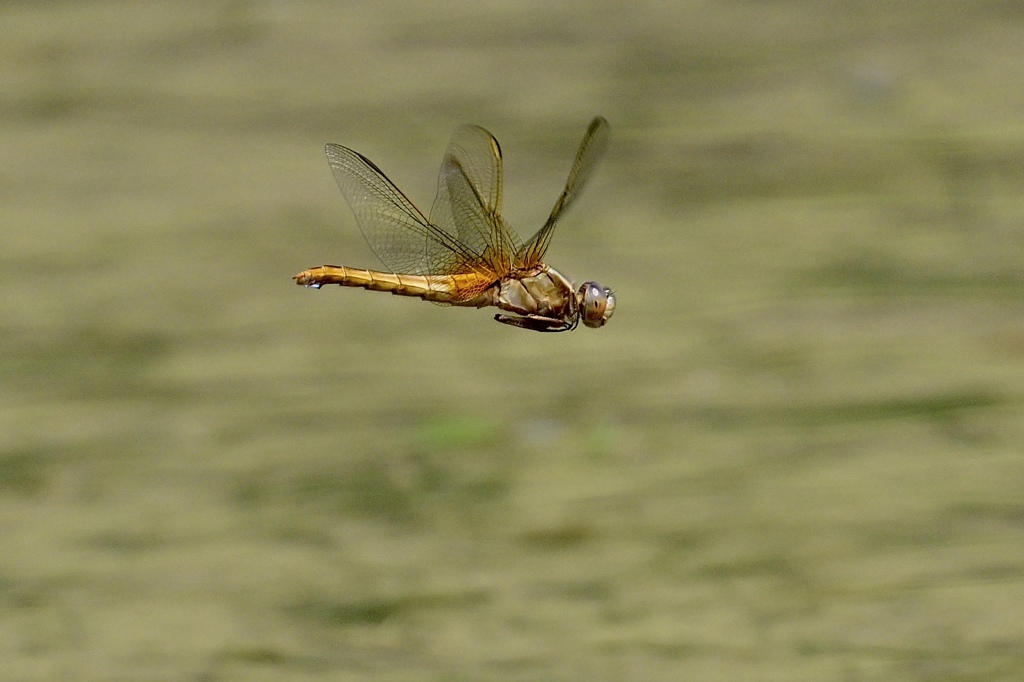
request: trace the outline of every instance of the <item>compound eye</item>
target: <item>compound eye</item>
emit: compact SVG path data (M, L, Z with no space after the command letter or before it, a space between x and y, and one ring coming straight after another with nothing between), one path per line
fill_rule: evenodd
M580 291L584 324L589 327L596 328L603 326L609 319L614 309L614 297L611 291L593 282L588 282L581 286Z

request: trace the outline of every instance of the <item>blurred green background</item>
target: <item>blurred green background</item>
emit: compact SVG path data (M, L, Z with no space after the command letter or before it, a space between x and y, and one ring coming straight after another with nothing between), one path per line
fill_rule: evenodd
M1002 1L425 2L264 2L6 2L0 5L0 290L0 680L1024 680L1024 5ZM612 123L612 146L585 197L561 223L547 261L578 280L593 279L617 290L619 308L607 328L544 336L495 324L489 311L444 308L361 290L301 290L289 278L313 264L377 267L328 171L322 145L334 141L366 153L425 211L450 132L467 121L487 126L505 147L508 219L527 237L545 220L589 119L599 113Z

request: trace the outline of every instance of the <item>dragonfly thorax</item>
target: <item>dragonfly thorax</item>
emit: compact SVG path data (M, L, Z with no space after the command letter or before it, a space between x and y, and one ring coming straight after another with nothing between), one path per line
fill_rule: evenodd
M586 326L595 328L603 326L614 312L615 300L611 291L593 282L584 283L577 291L571 281L555 270L542 263L528 271L515 273L501 280L497 287L494 302L488 303L522 317L499 315L495 318L504 323L540 331L567 331L573 329L582 320Z
M541 266L531 271L504 278L501 282L496 305L504 310L522 315L528 315L561 320L575 317L577 308L577 300L571 283L559 273L546 266Z

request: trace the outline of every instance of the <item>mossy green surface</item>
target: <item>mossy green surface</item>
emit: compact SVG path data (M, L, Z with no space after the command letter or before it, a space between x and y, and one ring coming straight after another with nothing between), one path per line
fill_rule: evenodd
M0 680L411 680L991 681L1024 679L1024 91L1024 13L1007 2L426 3L313 2L6 3L0 10L0 296ZM322 262L377 268L322 158L324 142L344 143L370 157L426 212L447 138L460 123L479 123L497 135L506 156L506 217L526 237L544 222L591 116L609 118L612 144L587 193L559 225L547 261L578 280L593 279L616 290L618 309L606 328L545 336L494 324L489 311L453 309L360 290L301 290L290 276Z

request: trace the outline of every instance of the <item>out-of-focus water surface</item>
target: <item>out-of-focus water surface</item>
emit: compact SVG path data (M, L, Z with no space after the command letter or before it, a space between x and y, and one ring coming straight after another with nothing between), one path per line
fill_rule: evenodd
M483 2L9 2L0 7L0 294L0 680L975 680L1024 679L1024 10L1009 2ZM289 277L312 264L377 267L329 173L322 144L337 141L367 154L425 211L433 199L436 171L451 131L469 121L490 128L505 148L508 219L526 236L544 222L587 122L597 113L611 120L613 145L584 197L559 226L547 261L579 280L594 279L616 290L620 306L607 328L544 336L495 324L489 311L450 309L360 290L301 290Z

